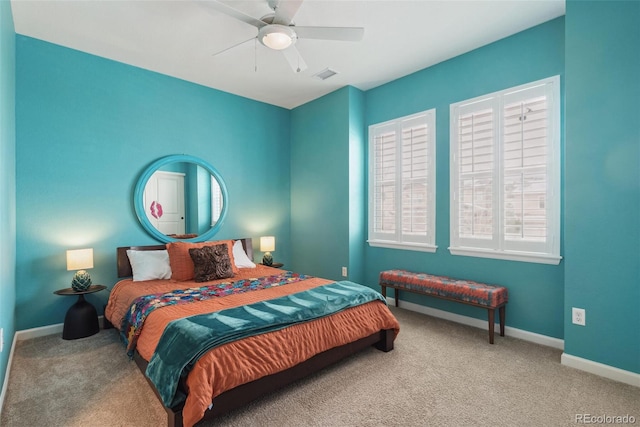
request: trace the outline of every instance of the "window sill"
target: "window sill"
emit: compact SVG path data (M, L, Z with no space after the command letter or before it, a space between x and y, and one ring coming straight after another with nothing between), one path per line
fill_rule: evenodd
M379 247L391 249L395 249L417 251L435 253L437 249L437 246L424 244L402 243L386 241L368 240L367 243L372 247Z
M468 256L506 260L526 262L554 265L558 265L562 259L562 257L553 255L525 252L507 251L499 251L483 249L455 247L448 247L449 250L452 255Z

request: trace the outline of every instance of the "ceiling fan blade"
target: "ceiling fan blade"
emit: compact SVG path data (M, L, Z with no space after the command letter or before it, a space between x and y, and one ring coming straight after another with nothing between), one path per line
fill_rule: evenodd
M269 5L273 8L275 12L275 16L273 20L273 24L278 24L287 26L291 24L295 15L302 4L303 0L269 0Z
M231 46L219 51L212 54L212 56L220 55L221 54L225 52L243 44L249 41L254 40L255 40L255 37L251 37L251 38L235 44Z
M197 2L208 8L213 9L216 11L256 27L259 29L267 25L266 23L262 21L244 13L227 5L215 0L200 0Z
M294 29L299 38L346 41L361 41L364 35L364 28L360 27L305 27L295 26Z
M283 55L284 55L292 69L297 73L301 72L307 69L307 65L296 48L296 47L292 45L289 48L282 50Z

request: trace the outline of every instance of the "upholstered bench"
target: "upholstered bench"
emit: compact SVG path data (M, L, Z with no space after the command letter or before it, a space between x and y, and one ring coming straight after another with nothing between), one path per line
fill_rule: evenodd
M382 291L382 295L386 297L386 287L394 288L395 306L398 306L398 292L401 290L430 296L488 309L489 335L489 343L494 344L494 329L495 309L499 309L500 336L504 336L505 318L505 306L508 301L508 291L506 287L489 285L466 280L458 280L442 276L437 276L424 273L417 273L404 270L388 270L380 273L380 284Z

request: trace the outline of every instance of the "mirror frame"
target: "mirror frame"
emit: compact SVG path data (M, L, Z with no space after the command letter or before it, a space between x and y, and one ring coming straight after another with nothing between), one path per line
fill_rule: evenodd
M169 155L156 160L145 169L138 179L134 192L134 210L139 221L145 230L153 237L162 242L167 243L176 241L191 242L195 242L208 241L219 231L226 216L228 208L228 194L225 182L219 172L209 163L197 157L189 155ZM191 239L177 239L163 234L152 225L146 215L143 201L145 188L152 175L163 166L179 162L188 162L202 167L215 177L219 184L222 193L223 203L221 214L216 224L207 231Z

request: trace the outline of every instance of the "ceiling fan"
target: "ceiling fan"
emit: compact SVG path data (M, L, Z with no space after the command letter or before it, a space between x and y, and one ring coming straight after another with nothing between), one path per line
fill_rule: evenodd
M267 0L268 5L274 11L258 19L216 0L206 0L201 3L215 10L253 26L258 29L257 35L214 54L217 55L247 42L256 39L263 45L271 49L281 51L294 71L299 72L305 70L307 66L294 44L299 39L314 39L344 41L361 41L364 34L364 28L358 27L342 27L296 26L293 22L294 17L304 0Z

